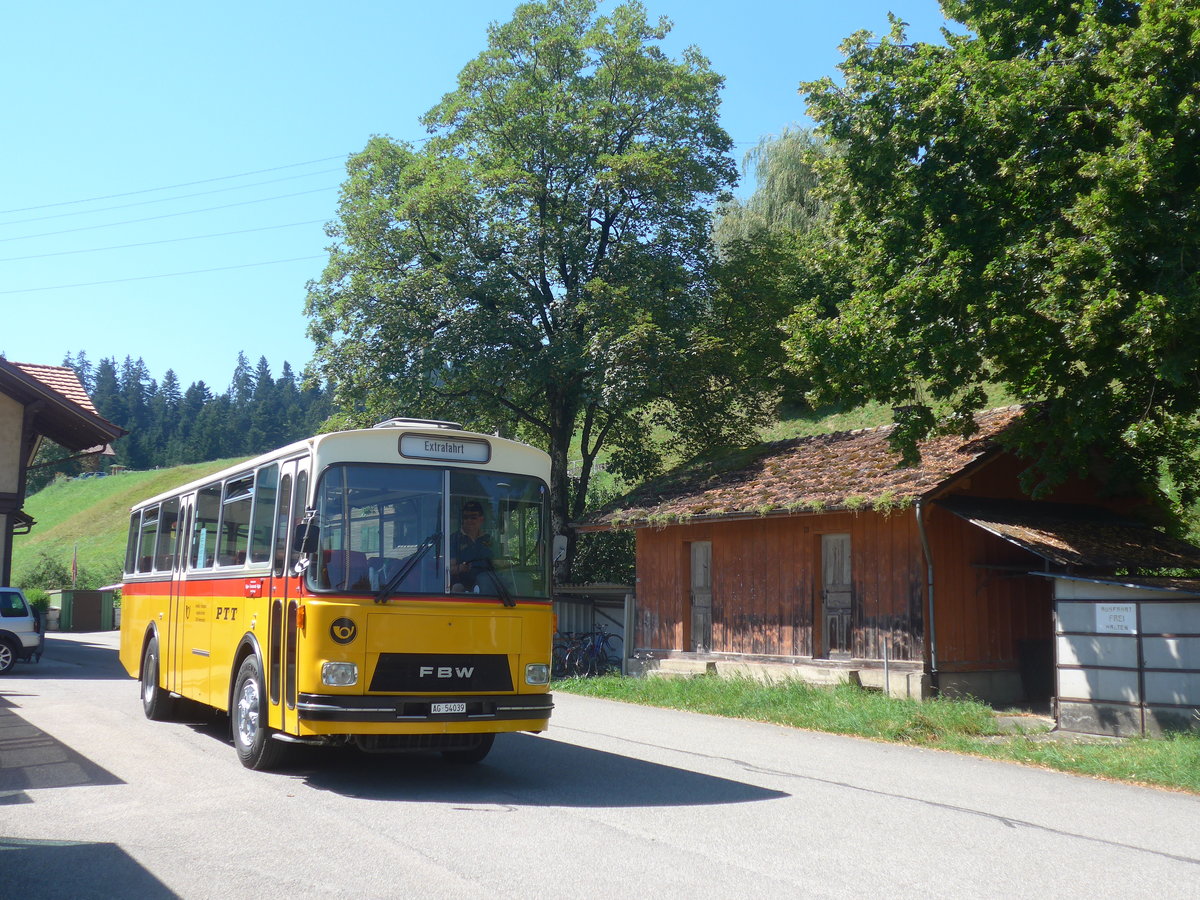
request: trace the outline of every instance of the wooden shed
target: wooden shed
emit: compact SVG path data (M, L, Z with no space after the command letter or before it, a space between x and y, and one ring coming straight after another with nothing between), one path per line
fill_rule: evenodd
M891 426L763 444L733 461L679 470L599 510L580 529L635 528L637 574L633 634L626 644L643 668L758 670L822 681L850 680L881 687L896 695L967 694L996 702L1049 702L1054 692L1054 593L1050 580L1030 574L1200 565L1200 550L1163 534L1130 514L1156 512L1145 496L1102 497L1098 484L1081 479L1062 485L1050 496L1034 503L1019 487L1023 464L996 440L1023 410L1010 407L979 414L974 437L940 436L921 444L920 464L905 467L889 442Z

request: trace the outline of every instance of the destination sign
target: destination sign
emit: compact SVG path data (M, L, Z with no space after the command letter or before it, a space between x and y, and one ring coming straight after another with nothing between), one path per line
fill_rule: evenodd
M403 456L410 458L477 463L487 463L490 459L490 444L483 440L456 438L448 438L440 436L406 433L399 438L399 451Z

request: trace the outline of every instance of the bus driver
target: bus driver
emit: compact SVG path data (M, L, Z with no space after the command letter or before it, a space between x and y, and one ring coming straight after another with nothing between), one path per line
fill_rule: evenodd
M483 508L479 500L468 500L463 504L461 512L461 530L452 535L449 548L452 591L459 592L477 590L479 572L491 570L493 553L491 537L483 532L484 516Z

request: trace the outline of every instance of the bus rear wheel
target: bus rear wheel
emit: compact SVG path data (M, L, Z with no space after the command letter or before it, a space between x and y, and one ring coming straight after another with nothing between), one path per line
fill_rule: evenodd
M482 761L490 752L494 743L495 733L485 733L479 735L479 742L469 749L441 751L443 756L447 761L462 764L473 764Z
M147 718L156 721L162 721L170 719L175 709L174 702L169 693L162 688L159 683L160 670L159 661L159 651L157 638L151 638L146 647L143 658L141 670L141 696L144 712Z
M244 660L237 674L231 712L231 723L232 737L238 757L244 766L256 770L273 769L284 759L286 748L271 737L271 731L267 725L267 710L263 677L257 658L251 655Z

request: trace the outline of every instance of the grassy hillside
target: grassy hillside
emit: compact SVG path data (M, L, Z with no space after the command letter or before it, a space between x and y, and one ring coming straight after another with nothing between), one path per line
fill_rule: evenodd
M80 567L96 585L119 580L125 551L130 508L141 500L234 464L237 460L222 460L167 469L139 472L129 472L103 477L57 481L27 499L23 509L38 522L29 534L14 537L13 582L25 587L36 570L51 560L69 569L76 547Z

